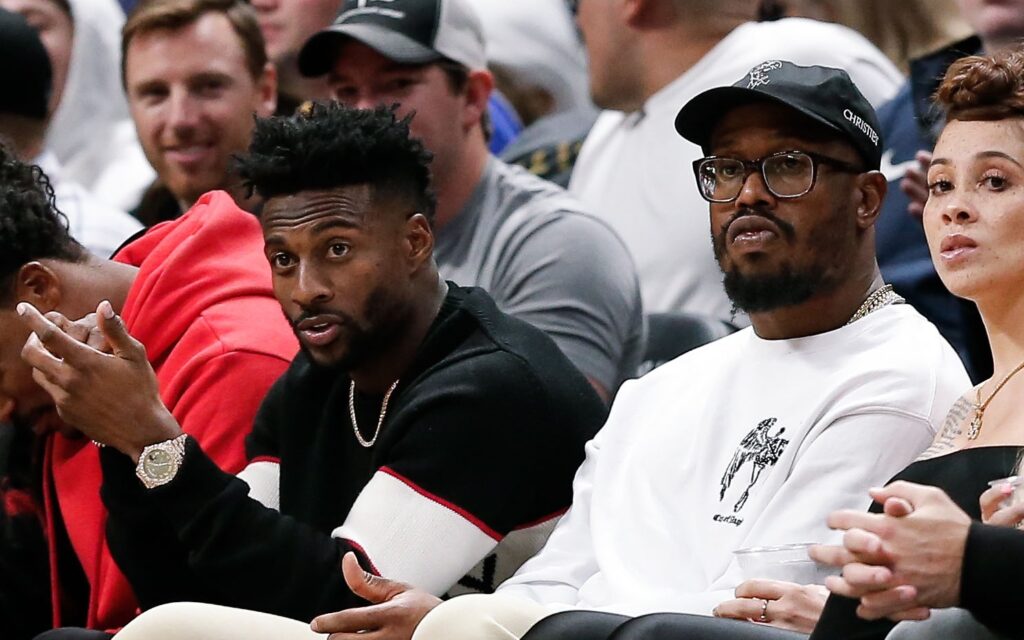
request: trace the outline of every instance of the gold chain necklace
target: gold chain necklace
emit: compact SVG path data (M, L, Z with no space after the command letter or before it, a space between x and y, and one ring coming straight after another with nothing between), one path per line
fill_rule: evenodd
M974 415L970 424L967 435L968 440L975 440L978 436L982 427L982 423L985 410L991 401L1012 377L1024 368L1024 360L1001 380L994 390L984 402L981 402L981 392L983 384L979 386L976 392L976 399L974 405Z
M893 304L900 304L905 302L904 298L894 292L892 285L886 284L873 292L868 296L857 310L845 324L848 325L881 308Z
M351 422L356 439L363 447L368 448L372 447L375 443L378 437L385 418L390 398L400 380L395 380L390 386L384 395L380 412L375 430L371 439L367 440L362 435L357 422L354 399L355 387L354 379L350 384L349 401L348 403Z

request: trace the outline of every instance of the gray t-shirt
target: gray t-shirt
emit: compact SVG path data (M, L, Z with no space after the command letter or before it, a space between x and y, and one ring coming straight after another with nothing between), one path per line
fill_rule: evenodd
M501 310L528 322L547 333L582 372L613 395L623 380L634 376L642 356L645 334L639 286L632 260L620 238L605 223L585 212L583 205L564 190L521 169L491 157L478 186L461 212L436 233L435 256L442 276L460 285L481 287L490 293Z

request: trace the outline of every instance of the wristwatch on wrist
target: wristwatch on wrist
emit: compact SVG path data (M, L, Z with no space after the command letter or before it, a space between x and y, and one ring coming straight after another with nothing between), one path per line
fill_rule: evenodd
M173 439L149 445L143 449L136 467L136 475L147 489L152 489L166 484L174 479L182 463L183 459L187 434L181 434Z

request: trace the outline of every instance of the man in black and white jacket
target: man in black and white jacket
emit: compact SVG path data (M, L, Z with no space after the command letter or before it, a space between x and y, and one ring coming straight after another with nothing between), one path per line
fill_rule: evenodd
M27 314L39 340L25 349L56 352L80 375L53 377L68 384L54 394L61 416L107 447L102 451L108 544L144 607L184 600L240 607L307 621L319 614L364 603L345 582L341 559L351 551L365 570L397 577L437 594L491 590L539 548L571 501L571 477L583 458L583 447L604 421L604 405L584 378L543 332L498 311L488 294L441 280L433 260L428 155L393 112L318 105L304 115L260 121L241 171L267 201L261 217L275 292L302 345L302 352L266 397L247 444L251 464L237 478L220 471L193 440L184 435L154 394L152 372L115 315L98 322L117 359L86 348L36 314ZM126 382L119 394L98 394L119 379Z

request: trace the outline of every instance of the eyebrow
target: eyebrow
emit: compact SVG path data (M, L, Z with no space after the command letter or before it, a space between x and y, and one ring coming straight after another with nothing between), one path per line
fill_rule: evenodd
M994 150L987 151L983 151L975 154L974 158L979 159L998 158L1007 160L1024 169L1024 165L1014 158L1006 153ZM947 158L933 158L928 166L944 166L952 164L951 160Z
M424 72L429 65L429 63L422 64L404 63L389 61L378 72L382 74L390 74L410 72L411 73L417 73ZM351 74L344 72L339 72L330 71L329 75L331 79L343 81L351 79Z
M975 157L979 159L988 158L1001 158L1007 160L1020 167L1024 168L1019 161L1007 154L999 151L986 151L978 153Z
M334 228L357 229L361 228L362 225L350 219L340 218L335 217L330 219L324 220L313 225L312 231L318 233Z

